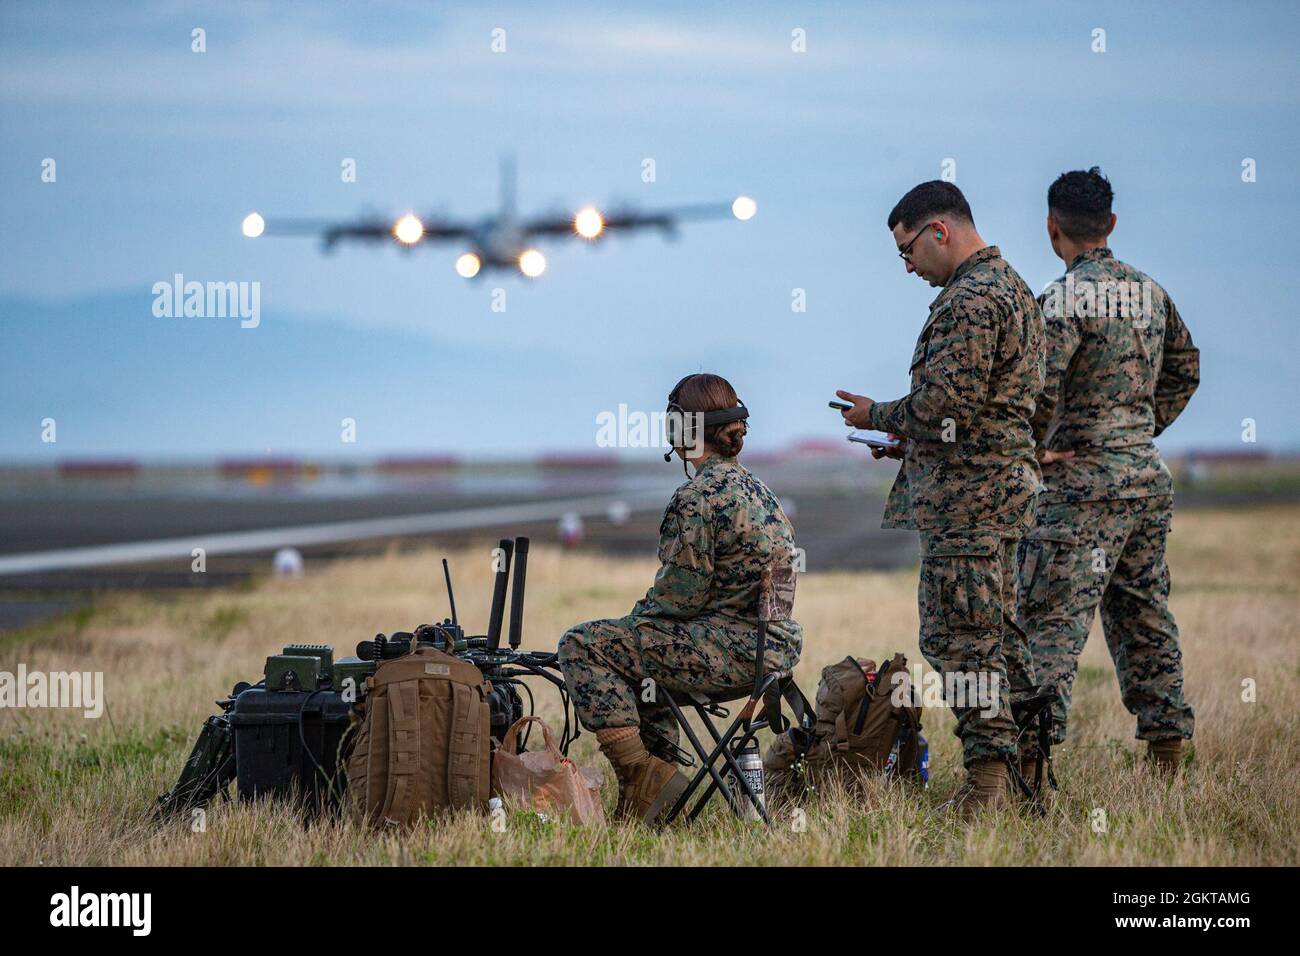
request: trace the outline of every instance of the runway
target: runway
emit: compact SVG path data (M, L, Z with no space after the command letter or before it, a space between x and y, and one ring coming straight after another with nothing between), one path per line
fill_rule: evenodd
M116 590L165 591L238 585L270 570L270 554L282 547L298 548L310 565L338 558L378 553L394 545L453 547L526 533L540 544L558 545L560 517L574 513L583 519L581 548L617 555L654 557L661 511L682 478L679 470L657 469L607 472L513 473L392 480L322 481L256 487L231 481L187 482L165 486L150 482L44 483L0 489L0 631L93 603L98 592ZM878 529L884 495L843 463L767 464L752 469L783 499L810 570L902 567L916 560L915 535ZM205 574L193 574L194 549L204 549ZM628 513L613 521L609 508L618 501Z
M70 571L107 566L193 559L196 549L209 556L270 551L286 547L306 547L376 539L427 535L441 532L481 529L558 519L567 513L586 517L606 513L617 500L633 512L662 509L663 495L642 493L638 496L610 495L563 499L489 507L458 509L381 518L302 525L71 548L45 550L0 556L0 577L54 571Z

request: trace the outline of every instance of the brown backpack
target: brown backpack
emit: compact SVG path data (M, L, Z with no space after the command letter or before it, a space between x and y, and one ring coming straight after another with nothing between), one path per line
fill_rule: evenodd
M849 657L823 669L816 697L816 724L810 737L793 731L777 736L763 758L767 788L776 794L787 795L833 777L850 784L867 772L878 773L887 769L891 776L920 776L920 707L898 704L891 699L895 674L906 674L906 658L898 653L878 671L873 661ZM897 746L897 754L891 765L890 758Z
M381 823L410 824L423 814L446 809L484 808L490 795L490 717L487 696L491 688L476 666L430 647L417 645L412 653L380 663L375 674L367 679L367 694L358 708L360 722L355 742L347 763L347 790L353 818L375 826Z

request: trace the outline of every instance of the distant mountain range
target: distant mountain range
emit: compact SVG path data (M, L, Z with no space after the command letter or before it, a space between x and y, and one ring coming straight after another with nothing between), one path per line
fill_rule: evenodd
M410 450L510 450L514 441L531 449L592 447L596 412L560 386L585 373L558 353L450 345L419 334L263 313L257 328L241 328L241 319L156 317L152 292L142 291L56 305L0 297L0 460L21 461L119 455L326 454L364 458ZM54 445L42 443L43 421L54 419ZM345 442L345 418L353 420L356 442ZM548 433L539 430L543 413L557 426Z
M159 317L151 288L110 294L59 305L0 296L0 464L44 464L89 459L203 460L307 456L339 462L370 462L387 457L438 455L526 459L541 455L609 455L598 439L598 419L625 405L647 414L660 410L668 389L685 371L716 370L731 376L753 413L747 452L794 450L802 437L839 445L845 433L824 403L834 388L857 378L890 390L868 363L862 372L844 375L833 348L809 337L787 342L756 334L715 345L663 342L650 334L641 349L574 340L559 332L545 348L514 344L506 318L482 346L457 343L411 331L263 310L256 327L242 328L240 317ZM1268 391L1244 401L1241 386L1223 382L1224 370L1207 359L1202 390L1185 415L1158 443L1168 453L1218 449L1243 452L1291 450L1286 423L1261 413L1260 444L1241 443L1242 409L1270 409ZM614 448L614 453L636 461L658 459L657 448ZM52 419L55 443L41 441ZM607 321L624 321L616 310ZM866 359L884 362L868 349Z

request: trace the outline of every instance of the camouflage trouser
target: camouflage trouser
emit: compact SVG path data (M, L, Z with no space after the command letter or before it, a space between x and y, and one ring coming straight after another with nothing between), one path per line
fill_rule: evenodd
M561 670L581 723L590 731L639 725L648 749L655 743L654 731L676 744L679 730L667 705L656 692L661 688L675 695L695 692L720 701L745 697L752 687L757 640L757 630L702 621L629 616L587 622L571 628L561 639L558 652ZM797 661L798 652L779 632L769 632L765 657L767 668L790 670Z
M1104 635L1115 665L1124 706L1137 717L1137 737L1148 741L1192 737L1194 712L1184 699L1182 662L1177 626L1168 608L1169 579L1164 546L1172 514L1172 497L1153 497L1039 505L1037 527L1025 538L1020 552L1021 568L1020 620L1029 638L1040 681L1054 683L1060 695L1054 715L1056 741L1064 741L1078 659L1086 641L1094 614L1100 604Z
M987 692L984 702L949 700L957 717L955 732L962 741L964 764L977 760L1033 755L1037 744L1030 733L1017 740L1017 731L1011 708L1012 695L1018 700L1034 686L1034 668L1025 637L1015 620L1018 538L965 530L933 530L921 532L922 554L919 595L921 653L937 672L961 676Z

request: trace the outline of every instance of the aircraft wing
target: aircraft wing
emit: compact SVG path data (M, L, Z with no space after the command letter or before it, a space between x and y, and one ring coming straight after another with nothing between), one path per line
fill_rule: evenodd
M472 235L472 227L468 224L435 217L418 217L410 214L392 218L366 217L350 221L294 218L263 218L255 212L244 219L243 230L245 236L254 237L262 235L297 236L318 236L327 250L342 241L399 241L408 246L413 246L425 241L461 239Z
M525 222L522 230L526 236L546 236L579 235L588 239L594 239L610 231L624 231L631 232L643 229L655 229L673 236L678 224L691 220L730 218L750 218L752 211L743 216L738 213L736 204L724 202L692 205L655 210L616 208L604 213L590 206L571 214L557 214L544 216Z

